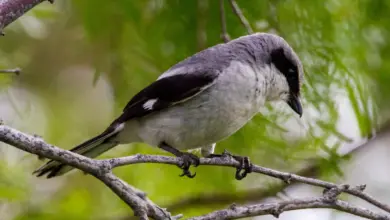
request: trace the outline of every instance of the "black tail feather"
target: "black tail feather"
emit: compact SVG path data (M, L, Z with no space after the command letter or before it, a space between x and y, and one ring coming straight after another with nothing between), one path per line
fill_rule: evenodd
M117 126L111 126L101 134L93 138L88 140L77 146L71 149L70 151L92 158L96 157L108 150L117 145L117 143L112 140L118 132L122 130L123 126L119 125ZM54 160L50 160L45 164L38 169L32 173L38 177L44 176L42 175L48 174L47 177L48 178L59 176L73 169L73 167L67 165L60 162Z

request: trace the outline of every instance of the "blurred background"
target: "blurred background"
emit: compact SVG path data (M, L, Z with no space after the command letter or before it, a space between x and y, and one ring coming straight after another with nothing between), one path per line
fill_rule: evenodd
M23 71L20 76L0 74L0 117L8 125L27 133L39 135L49 143L68 149L99 133L115 118L133 95L153 81L172 65L200 50L222 42L219 0L146 0L140 1L70 0L56 1L54 5L43 2L5 29L6 35L0 39L0 68L20 67ZM298 119L285 103L274 103L261 109L261 113L233 136L217 144L217 153L226 149L233 153L249 156L254 164L338 183L348 183L352 185L367 184L366 191L379 200L390 203L390 147L390 126L388 122L390 106L390 61L389 26L390 0L335 0L319 1L297 0L236 0L255 32L277 33L289 42L304 62L305 80L303 91L304 116ZM37 157L1 143L0 154L0 220L49 219L130 219L132 212L121 200L99 181L78 171L50 180L36 178L30 173L43 163ZM175 166L156 164L140 164L116 168L114 173L136 187L146 192L153 201L175 214L182 213L187 217L202 214L225 207L232 203L247 204L321 195L322 189L299 184L286 185L278 180L256 174L239 181L234 180L234 169L219 167L196 167L197 176L193 179L177 177L182 172ZM331 210L318 209L284 212L279 219L356 220L361 218ZM160 150L143 144L121 145L105 154L101 158L117 157L139 153L166 154ZM232 39L248 34L226 0L225 7L227 29ZM359 199L342 196L352 203L379 211ZM271 215L252 219L275 219Z

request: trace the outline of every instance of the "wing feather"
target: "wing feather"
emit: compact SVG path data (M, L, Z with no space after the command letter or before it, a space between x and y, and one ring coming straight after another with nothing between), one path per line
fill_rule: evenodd
M206 73L196 72L198 73L193 73L179 74L161 78L151 84L142 90L131 99L125 107L122 114L114 123L121 123L133 118L142 117L154 112L164 109L171 106L188 100L197 95L211 86L212 86L218 76L216 72Z

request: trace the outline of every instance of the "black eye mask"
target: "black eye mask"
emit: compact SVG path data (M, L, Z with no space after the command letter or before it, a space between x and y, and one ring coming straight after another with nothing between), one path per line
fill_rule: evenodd
M295 61L293 63L292 59L287 56L282 48L278 48L280 49L276 49L271 52L271 63L273 63L278 70L286 77L290 90L290 94L293 95L298 96L300 91L299 85L298 68Z

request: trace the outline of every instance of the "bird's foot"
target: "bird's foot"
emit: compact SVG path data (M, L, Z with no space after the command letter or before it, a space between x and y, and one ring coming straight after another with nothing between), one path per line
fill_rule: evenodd
M171 153L177 157L182 159L182 163L177 166L183 170L183 173L179 176L186 176L190 178L194 178L196 175L196 173L192 174L189 170L189 169L192 164L195 168L196 167L198 166L200 162L199 157L191 153L186 152L182 152L175 148L170 146L164 142L162 142L159 146L159 148Z
M239 166L237 167L235 177L237 180L241 180L247 176L247 174L252 172L252 164L250 161L249 157L244 156L240 156L234 155L227 151L228 150L223 150L225 151L221 154L211 154L208 156L206 156L210 158L221 157L228 157L232 158L238 162L239 162Z
M183 173L179 176L181 177L186 176L190 178L194 178L196 175L196 173L192 174L189 169L192 164L195 168L196 167L198 166L200 162L199 157L191 153L185 152L181 152L181 155L177 156L182 159L182 164L178 166L183 170Z
M241 180L247 176L247 174L252 172L252 165L250 161L249 157L245 156L239 156L233 155L233 158L240 163L240 164L236 171L235 177L237 180Z

